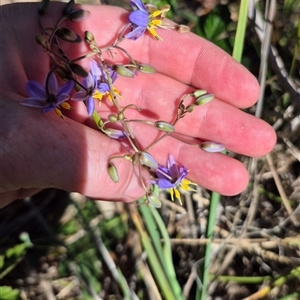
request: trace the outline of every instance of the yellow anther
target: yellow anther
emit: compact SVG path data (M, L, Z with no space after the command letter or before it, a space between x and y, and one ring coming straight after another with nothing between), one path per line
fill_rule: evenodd
M150 27L155 26L160 26L162 23L162 21L158 19L153 19L155 20L151 20L151 22L149 24Z
M150 18L154 17L154 18L162 14L164 12L160 10L157 10L153 12L150 16Z
M65 102L64 102L59 105L65 109L70 110L72 110L73 109L69 103Z
M158 35L154 29L148 26L147 28L150 33L156 40L160 41L164 40L162 38L158 36Z
M64 119L64 117L61 111L59 110L61 109L55 108L55 113L60 117L63 119Z
M96 90L93 95L93 98L98 100L101 101L103 97L103 94L99 92L101 91L97 90Z

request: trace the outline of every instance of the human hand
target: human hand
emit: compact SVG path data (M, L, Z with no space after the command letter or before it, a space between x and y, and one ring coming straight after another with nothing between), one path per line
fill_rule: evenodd
M141 185L139 177L131 162L121 159L115 160L120 180L115 184L108 175L106 167L109 157L126 151L119 142L108 138L94 129L82 103L76 103L76 110L67 114L69 118L60 119L53 113L41 114L39 110L21 106L20 101L28 96L24 88L28 80L36 80L43 83L45 75L49 69L49 58L35 41L34 36L40 32L37 21L37 4L23 4L0 7L2 41L0 48L2 59L2 71L0 77L1 94L0 107L2 119L0 132L1 142L0 152L1 162L0 205L4 206L15 199L31 195L41 189L53 187L70 191L77 191L93 198L119 200L128 202L137 199L145 193ZM227 150L250 156L262 156L273 148L276 138L273 129L266 123L240 110L254 104L258 97L259 87L255 79L246 69L236 62L227 54L209 42L190 33L182 34L173 31L157 30L164 41L159 42L146 35L135 41L125 41L121 43L137 61L148 63L156 68L157 73L150 75L140 74L133 79L119 78L115 85L122 93L122 106L132 103L142 107L148 116L169 121L174 119L181 96L201 87L217 97L208 104L195 109L193 113L189 114L176 125L176 131L205 140L211 140L224 144ZM189 179L208 189L227 195L237 194L245 188L248 182L248 174L241 162L220 153L209 153L168 137L151 148L150 153L164 166L170 153L189 170ZM82 33L86 30L92 31L98 44L105 45L111 44L127 22L127 12L120 8L105 6L81 6L92 13L89 18L79 23L67 23L78 33ZM134 129L140 144L145 147L155 139L156 133L150 126L134 124ZM56 17L65 6L58 3L51 3L49 12L44 21L51 26L55 23ZM85 46L80 47L71 45L69 49L75 57L88 51ZM134 110L128 110L128 118L146 118L145 114L140 115ZM102 113L109 110L109 106L104 103L98 109Z

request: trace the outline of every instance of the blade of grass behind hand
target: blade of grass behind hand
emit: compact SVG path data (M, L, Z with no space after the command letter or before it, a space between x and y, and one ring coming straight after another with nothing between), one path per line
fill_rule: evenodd
M129 207L131 211L133 221L138 231L141 238L142 244L147 254L147 258L154 276L155 280L159 287L161 292L166 300L177 300L175 296L168 280L165 273L164 268L161 264L159 259L153 246L150 238L143 225L143 221L135 207L132 205Z
M151 205L150 210L152 213L162 237L164 241L163 250L163 256L166 268L165 270L171 286L175 295L177 300L183 299L182 292L182 290L178 282L175 271L172 256L172 251L170 239L169 235L160 214L159 215L158 211L152 206Z
M202 288L197 290L196 299L200 299L203 300L207 299L207 289L209 281L209 274L211 257L212 241L214 231L214 227L216 222L216 210L220 200L220 195L214 192L213 191L211 199L210 210L208 221L207 236L210 240L206 245L204 262L202 280ZM247 21L248 0L242 0L240 5L239 16L234 46L233 52L232 56L236 61L241 62L242 55L244 44L245 34Z

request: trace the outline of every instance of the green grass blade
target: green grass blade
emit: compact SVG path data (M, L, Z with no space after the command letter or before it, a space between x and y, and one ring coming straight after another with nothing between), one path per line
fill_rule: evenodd
M177 300L175 296L168 280L165 273L164 267L162 266L154 248L151 240L148 234L144 228L142 220L137 210L132 206L131 207L132 219L139 233L143 247L147 254L147 258L154 276L156 281L160 289L162 294L166 300Z
M236 61L241 62L243 49L244 45L245 34L247 22L247 18L248 0L242 0L241 3L239 13L239 17L238 21L236 34L235 39L233 52L232 56Z
M170 238L160 214L158 212L152 205L150 209L156 222L156 223L161 234L161 236L164 241L163 250L163 254L165 269L168 279L175 295L177 300L183 299L182 292L182 290L177 280L172 257L172 250L171 245Z
M207 299L207 289L209 281L209 275L211 258L212 246L212 241L214 233L214 228L216 221L217 215L216 215L218 204L219 206L220 198L220 194L213 192L211 198L210 209L207 228L207 238L209 238L209 241L206 246L205 253L202 277L202 286L201 290L200 299L204 300ZM199 293L197 298L198 300L199 298Z
M209 215L207 231L207 237L211 240L207 243L205 251L204 263L202 275L202 288L197 290L196 299L200 299L203 300L207 299L207 289L209 281L209 275L211 258L212 242L213 235L214 231L214 227L216 222L216 212L220 199L220 194L213 192L211 199L210 211ZM236 34L233 52L232 56L236 61L241 62L244 44L245 34L247 21L248 0L242 0L241 3L239 13L239 17Z

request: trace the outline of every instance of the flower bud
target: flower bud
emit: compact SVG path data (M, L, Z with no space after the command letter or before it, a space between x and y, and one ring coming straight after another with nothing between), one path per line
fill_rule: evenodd
M95 40L94 37L94 36L91 32L87 31L85 31L85 41L89 44Z
M117 120L120 121L124 120L125 117L123 112L120 112L117 117Z
M226 149L225 148L224 145L217 143L209 141L205 141L207 142L204 142L200 144L200 148L205 151L208 152L212 153L221 152Z
M75 3L75 2L74 0L70 0L66 5L64 9L63 10L62 14L65 16L69 14L72 10Z
M206 94L208 92L205 90L196 90L190 94L192 98L193 97L198 98L199 97Z
M48 8L50 1L51 0L42 0L39 5L38 8L38 14L41 16L45 15L46 12Z
M110 128L108 128L102 131L109 137L115 139L119 139L127 137L127 136L126 132L116 129Z
M168 4L161 6L159 10L165 12L169 11L171 7L169 6L171 5Z
M81 37L78 35L73 31L65 27L60 27L62 28L58 28L55 33L56 35L57 36L63 40L69 42L77 43L81 42Z
M152 74L156 72L155 68L150 65L146 64L139 64L138 67L138 71L140 71L142 73L148 74Z
M119 180L119 178L117 170L115 166L110 162L108 164L108 173L113 182L117 183Z
M199 97L195 100L194 104L198 106L206 104L212 100L214 99L214 95L212 94L206 94L204 95Z
M147 12L151 14L152 13L157 10L157 7L154 5L150 3L146 3L143 5L145 5Z
M176 26L176 31L180 33L185 33L190 32L190 27L189 27L185 25L181 24Z
M189 105L188 105L185 110L186 110L186 112L192 113L194 110L195 105L193 104Z
M159 129L160 131L169 132L173 132L175 130L174 126L164 121L156 121L155 123L155 127Z
M35 41L40 45L44 47L46 47L46 41L44 37L42 36L44 35L39 35L41 34L35 36Z
M118 75L119 73L119 75L124 77L133 78L134 76L134 72L125 67L121 65L116 65L115 64L114 69Z
M72 71L76 74L82 77L86 77L88 76L88 72L81 66L75 63L70 63L70 65L69 65Z
M90 14L90 12L82 9L78 9L71 11L66 17L70 20L74 22L79 22L87 18Z
M133 161L132 156L128 154L127 154L123 156L124 159L129 161Z
M151 191L149 191L148 193L147 191L146 197L147 199L154 207L159 208L160 208L162 204L161 203L160 199L159 198L156 194Z
M111 114L108 116L108 120L113 123L117 121L118 120L118 116L115 114Z
M135 162L137 157L141 164L146 166L152 169L156 169L158 168L158 164L154 158L147 152L143 151L144 152L138 152L138 153L134 155L133 161Z

